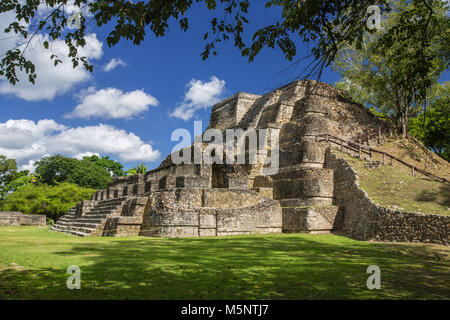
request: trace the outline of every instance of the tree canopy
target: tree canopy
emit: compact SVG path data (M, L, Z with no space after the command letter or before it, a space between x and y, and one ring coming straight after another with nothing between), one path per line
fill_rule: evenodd
M108 170L92 161L88 159L79 160L59 155L53 155L55 156L45 157L35 163L36 167L36 173L38 178L41 183L52 185L63 182L73 183L82 187L93 188L104 188L108 185L112 178Z
M362 46L364 33L368 31L366 24L370 2L363 0L322 1L312 0L265 0L266 10L280 9L281 14L277 22L260 27L250 39L244 39L251 2L247 0L154 0L140 1L118 0L114 1L104 0L93 1L89 0L31 0L24 2L20 0L3 0L0 5L0 12L14 13L15 19L5 31L21 35L24 43L6 52L0 63L0 74L6 77L13 84L18 81L17 69L23 70L28 76L29 81L34 82L37 75L33 61L24 54L32 38L45 31L49 40L42 43L45 48L50 49L49 41L59 39L64 37L74 67L81 63L86 69L92 71L93 67L85 57L79 55L79 48L86 45L85 34L87 21L94 21L99 28L108 26L107 44L112 47L124 39L130 40L133 44L139 45L149 33L158 38L167 34L171 20L176 21L182 31L186 31L189 27L190 11L194 3L201 3L214 12L214 16L210 21L210 30L204 33L205 47L201 55L204 60L218 52L218 43L229 40L233 41L236 48L251 61L258 55L263 48L279 48L289 61L299 57L296 44L300 41L313 43L311 55L316 62L306 68L309 75L316 73L320 76L321 71L334 60L338 51L347 44L358 48ZM399 40L406 38L416 41L418 50L409 53L411 60L405 67L409 79L416 77L421 80L418 85L423 89L418 91L423 97L430 84L426 79L432 67L428 50L429 44L428 39L429 27L436 14L432 5L443 0L409 0L413 9L400 12L397 23L384 32L383 36L376 40L380 53L390 48ZM80 13L79 27L74 30L68 30L69 18L64 9L70 3L86 11ZM379 0L376 5L381 15L391 10L389 0ZM51 57L56 65L62 60L54 53ZM375 33L377 29L370 29L369 32Z
M436 84L432 89L429 96L429 105L426 111L420 113L418 117L411 119L409 126L412 134L423 142L427 147L440 156L450 162L450 83L447 82L442 85Z
M405 0L389 1L392 11L383 18L383 30L375 34L365 33L361 45L346 45L339 50L335 59L334 68L342 74L342 80L335 85L339 88L347 90L354 99L372 109L377 114L390 120L393 125L397 127L405 138L408 134L408 122L410 118L419 114L426 104L426 96L427 90L423 91L424 84L428 87L437 82L443 71L447 69L449 54L447 39L450 29L444 3L440 1L431 2L434 15L429 24L427 36L427 47L424 53L427 58L427 73L420 76L420 72L411 71L414 63L417 67L421 67L421 58L422 46L416 37L410 37L408 30L398 30L399 37L395 43L391 43L388 49L380 50L377 40L381 39L385 41L391 29L396 27L402 19L405 12L411 13L411 17L418 18L424 9L422 4Z
M99 166L100 166L106 169L112 175L110 176L116 177L125 175L125 173L123 169L123 165L119 162L113 160L108 157L110 156L104 156L100 157L96 155L92 155L94 156L86 156L82 159L87 160L92 162Z
M27 184L31 182L32 178L29 174L29 170L18 171L17 166L15 159L9 159L2 155L0 155L0 200L4 199L7 194L15 190L19 187L23 185Z

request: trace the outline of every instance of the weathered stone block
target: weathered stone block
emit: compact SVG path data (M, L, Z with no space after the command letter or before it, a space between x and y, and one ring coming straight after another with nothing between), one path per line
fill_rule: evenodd
M212 212L201 212L199 215L199 224L200 228L211 228L215 229L216 227L216 214L213 210Z
M248 189L249 182L248 181L248 177L246 176L239 176L235 177L229 177L228 180L228 187L231 189L241 189L243 190Z
M212 236L216 236L216 229L214 228L199 228L199 236L201 237Z
M209 189L204 191L203 198L203 207L222 208L237 208L248 207L254 205L260 201L260 195L254 192L243 190L219 189Z
M283 208L283 231L288 232L297 232L320 231L330 231L336 228L335 223L335 219L338 213L339 207L335 206L327 206L325 207L307 207L287 208Z
M304 168L297 169L278 173L273 177L274 191L274 198L277 199L302 198L315 197L333 197L333 171L328 169Z

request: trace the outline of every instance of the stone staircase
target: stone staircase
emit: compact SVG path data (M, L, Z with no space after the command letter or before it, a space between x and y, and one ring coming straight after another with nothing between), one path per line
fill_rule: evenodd
M72 207L67 214L60 217L57 221L51 228L51 230L59 231L62 232L66 232L70 230L70 227L75 220L76 211L76 207Z
M61 217L51 229L60 232L67 232L79 236L102 236L107 219L111 217L120 215L122 208L127 200L127 197L125 197L99 201L96 205L85 214L78 217L76 213L77 211L77 207L71 208L68 214Z

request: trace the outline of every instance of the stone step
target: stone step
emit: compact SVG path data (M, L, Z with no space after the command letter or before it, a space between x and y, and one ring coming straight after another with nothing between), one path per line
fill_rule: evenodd
M65 227L53 226L51 229L52 231L65 232L69 230L69 228Z
M108 216L105 216L105 217L98 218L100 217L95 218L87 217L83 217L79 219L73 221L72 223L82 222L83 223L92 223L99 224L103 223L107 220Z
M82 218L97 219L103 219L109 217L107 216L112 216L112 213L103 213L89 214L89 213L84 216L77 219L75 220L78 220Z
M55 225L67 227L69 227L75 222L73 221L71 222L57 222Z
M59 218L61 219L57 220L57 223L62 222L71 222L76 220L74 218L68 219L70 218Z
M60 217L60 219L65 217L66 218L75 217L75 213L68 213Z
M75 215L70 214L70 216L68 213L67 215L61 216L58 220L58 221L61 220L66 220L75 219Z
M128 199L128 198L124 197L126 198L120 198L112 199L102 200L98 201L97 206L110 205L116 205L125 203Z
M63 224L67 225L65 224L70 224L74 222L75 221L77 220L59 220L55 223L58 224Z
M103 217L108 216L115 215L116 212L114 211L97 211L99 212L88 213L83 216L84 217Z
M72 226L71 229L71 231L76 232L82 232L86 234L91 234L92 232L96 231L96 228L94 227L80 227Z
M79 227L93 229L98 229L96 228L102 225L102 223L97 223L81 222L82 221L78 222L78 221L72 224L73 227Z
M80 227L73 227L75 226L69 227L58 227L53 226L50 230L67 233L78 236L82 236L83 237L91 235L92 233L96 231L96 228Z
M89 212L101 210L106 210L110 211L114 210L114 211L121 207L121 205L115 206L107 205L109 206L97 206L91 209Z
M106 220L108 217L112 217L112 215L95 215L91 216L89 215L85 215L87 216L80 217L80 218L73 221L73 222L86 221L98 221L98 223L102 223L101 222Z
M113 210L99 209L92 209L92 210L86 213L85 216L87 216L89 214L111 214L115 212L117 212L117 210Z
M117 208L119 208L123 206L124 205L120 204L118 205L111 205L97 206L93 207L90 211L95 210L117 210Z

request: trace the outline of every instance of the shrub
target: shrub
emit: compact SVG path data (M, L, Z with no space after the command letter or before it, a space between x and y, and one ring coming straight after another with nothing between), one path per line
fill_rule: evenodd
M90 188L81 187L70 183L61 183L56 185L38 184L39 185L30 184L19 187L16 191L6 196L1 204L2 210L11 211L20 211L27 214L45 214L48 219L56 220L61 216L67 213L71 207L75 206L77 202L90 199L95 190Z

